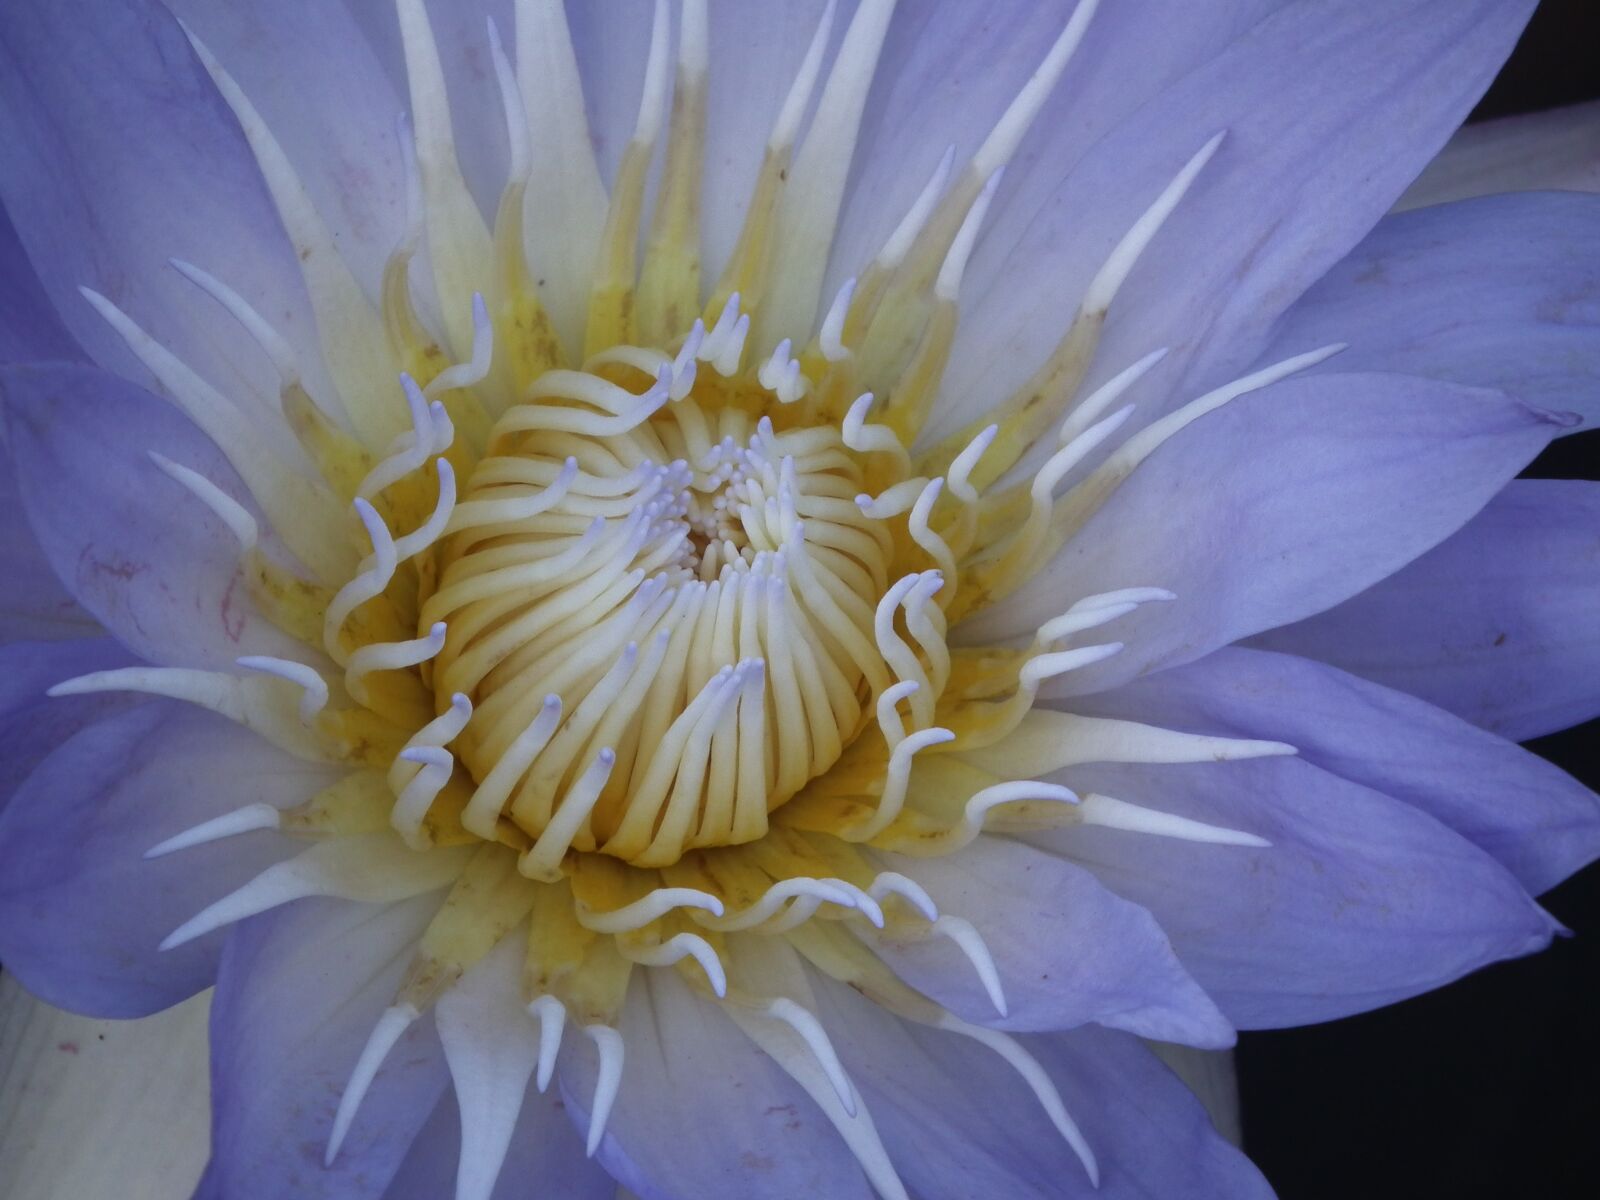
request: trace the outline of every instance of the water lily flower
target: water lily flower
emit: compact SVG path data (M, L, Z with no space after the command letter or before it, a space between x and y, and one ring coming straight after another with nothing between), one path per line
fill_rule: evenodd
M6 557L8 803L0 820L0 961L40 999L101 1018L155 1013L211 986L211 1155L197 1197L673 1197L1266 1196L1271 1188L1144 1042L1226 1048L1239 1030L1321 1021L1404 998L1547 943L1559 926L1531 898L1600 853L1600 806L1589 791L1513 743L1595 715L1595 485L1512 481L1547 442L1598 416L1600 201L1538 192L1384 214L1459 124L1519 34L1527 0L910 3L243 3L19 1L0 13L0 343L10 479Z

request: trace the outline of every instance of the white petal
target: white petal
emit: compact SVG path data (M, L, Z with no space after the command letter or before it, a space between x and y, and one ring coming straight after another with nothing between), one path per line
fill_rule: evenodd
M1532 190L1600 191L1600 100L1582 104L1466 126L1455 136L1396 203L1396 212L1482 195Z
M207 1045L209 991L157 1015L134 1021L94 1019L64 1012L32 998L10 976L0 978L0 1162L4 1162L9 1200L57 1200L61 1197L188 1195L206 1162L209 1140Z
M436 1004L436 1023L455 1089L462 1129L462 1141L455 1200L489 1200L508 1149L539 1052L539 1028L522 1006L520 976L526 932L521 928L505 938Z

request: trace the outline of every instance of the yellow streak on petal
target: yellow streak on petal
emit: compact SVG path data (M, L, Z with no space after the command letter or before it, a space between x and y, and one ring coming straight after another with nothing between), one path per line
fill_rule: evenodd
M529 272L524 251L525 236L524 215L526 186L515 180L506 187L497 216L494 236L496 257L499 267L493 312L496 335L495 370L505 374L503 383L512 399L520 397L531 382L544 372L565 366L565 354ZM474 444L485 444L473 437Z
M286 421L315 467L340 499L347 502L355 497L360 483L377 461L359 441L336 426L317 406L302 386L294 382L282 390L280 401Z
M1001 429L989 451L971 473L972 485L982 491L1008 471L1045 432L1059 420L1087 374L1104 323L1104 311L1080 313L1047 360L1024 386L997 408L984 413L957 432L940 441L920 458L919 470L931 474L940 474L970 441L988 425L998 423Z
M614 1024L621 1013L633 965L618 952L611 937L600 936L580 926L575 917L573 889L566 882L536 885L524 971L525 988L530 997L553 995L563 1003L578 1024Z
M700 278L700 193L705 145L706 81L703 70L697 75L681 72L674 94L666 158L657 197L650 237L638 289L635 333L644 344L667 345L684 335L697 315Z
M389 813L395 799L383 773L376 770L361 770L345 776L298 806L282 813L280 827L284 833L311 836L346 836L380 832L389 828Z
M451 888L442 906L426 927L397 997L423 1010L483 957L533 909L537 886L516 873L516 855L498 844L481 844Z
M654 144L634 142L625 150L612 192L598 266L590 297L584 354L586 359L612 346L633 342L635 291L636 244L642 214L645 179Z

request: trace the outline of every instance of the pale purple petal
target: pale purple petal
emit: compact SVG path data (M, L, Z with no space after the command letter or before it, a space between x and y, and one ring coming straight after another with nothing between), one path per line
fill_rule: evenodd
M1427 703L1312 660L1231 646L1186 665L1074 702L1074 710L1210 734L1278 740L1294 744L1303 760L1413 805L1450 826L1506 866L1531 894L1545 891L1600 854L1600 797L1545 760Z
M168 6L191 29L244 92L290 160L342 256L362 283L375 294L384 263L401 237L404 220L404 182L396 131L397 118L410 106L392 84L344 5L333 0L276 0L269 6L238 0L167 0ZM228 280L226 259L207 268Z
M446 1086L446 1069L431 1017L421 1018L402 1035L378 1071L331 1168L323 1160L336 1109L355 1062L380 1015L393 1001L417 939L441 901L436 893L385 906L309 898L249 919L232 932L223 955L212 1013L212 1159L201 1194L222 1197L292 1196L299 1200L374 1200L382 1195Z
M256 653L303 659L307 650L256 614L239 561L239 543L207 507L150 461L150 449L198 472L244 503L249 495L218 450L173 408L127 381L89 367L46 365L0 369L0 396L4 397L12 459L27 516L51 564L77 601L133 651L152 662L227 669L239 655Z
M1400 572L1326 613L1256 638L1252 644L1327 661L1350 672L1422 698L1484 728L1520 742L1600 715L1600 579L1600 484L1583 481L1521 480L1512 483L1459 533Z
M1336 776L1295 757L1166 766L1083 766L1065 773L1073 787L1268 840L1268 847L1210 844L1081 825L1024 838L1089 868L1111 889L1151 910L1173 942L1179 958L1238 1028L1278 1027L1323 1020L1371 1009L1442 985L1487 963L1545 947L1557 927L1508 872L1486 853L1417 808Z
M948 1L900 5L889 28L879 66L879 84L870 97L828 276L827 296L869 262L913 202L948 145L956 145L959 167L976 151L1066 25L1080 0L1000 0L982 5ZM1149 0L1101 4L1080 45L1020 149L997 206L1037 174L1041 195L1090 148L1156 95L1223 50L1287 0L1225 0L1221 3L1172 5ZM994 249L982 250L974 271L992 272ZM1025 215L1011 235L1019 236Z
M1217 1135L1199 1102L1129 1034L1089 1027L1063 1034L1022 1037L1021 1042L1045 1069L1098 1161L1101 1181L1095 1189L1072 1150L1050 1124L1031 1092L1009 1065L971 1040L902 1022L839 983L815 977L820 1012L845 1066L869 1106L896 1167L914 1196L972 1200L1062 1200L1067 1197L1155 1200L1178 1196L1200 1200L1268 1200L1272 1191L1246 1158Z
M92 637L102 632L98 623L77 602L57 578L26 517L15 470L0 470L0 639L60 640ZM0 446L6 439L0 428Z
M1148 605L1104 628L1104 639L1126 643L1123 653L1052 683L1060 695L1099 690L1160 667L1187 661L1245 636L1333 606L1403 566L1459 528L1540 450L1560 426L1549 415L1488 392L1404 376L1331 375L1290 380L1237 400L1186 428L1135 470L1054 560L1007 600L960 628L965 639L1026 634L1082 596L1135 586L1168 588L1177 599Z
M1535 190L1600 191L1600 102L1591 102L1471 124L1459 131L1405 193L1395 208L1400 211L1484 195Z
M46 639L92 635L97 629L92 619L79 607L55 577L24 516L14 471L0 471L0 637ZM83 359L83 351L61 323L39 282L4 209L0 207L0 364L28 360L76 361ZM0 427L0 444L6 439Z
M138 661L108 637L97 637L43 642L12 642L0 647L0 718L8 718L45 701L48 688L65 679L92 671L130 665Z
M61 323L44 291L4 209L0 207L0 362L82 359L83 351Z
M125 1017L157 1011L211 984L223 938L215 933L166 952L157 950L162 939L195 913L295 850L294 843L271 832L255 832L148 861L143 853L158 842L231 809L259 801L283 808L307 799L334 778L328 770L291 758L241 728L202 711L168 701L153 701L89 726L64 742L41 764L0 815L0 958L32 992L55 1004L95 1015Z
M617 1184L599 1164L585 1157L583 1141L573 1126L556 1087L541 1094L530 1086L491 1200L538 1200L542 1197L563 1200L615 1200ZM453 1195L460 1149L460 1117L453 1090L447 1087L426 1124L422 1126L384 1195L384 1200L436 1200Z
M1077 115L1070 106L1046 114L1030 147L1042 167L1008 178L989 215L990 234L973 259L963 300L966 312L944 388L952 416L964 397L995 396L1023 383L1055 341L1105 255L1192 155L1221 130L1228 137L1128 280L1111 311L1089 381L1092 386L1160 346L1172 350L1134 398L1164 396L1168 402L1236 376L1256 357L1276 317L1368 231L1466 115L1509 51L1534 5L1526 0L1415 0L1382 4L1297 0L1262 16L1214 56L1170 84L1081 153L1075 152ZM1162 405L1151 398L1137 420L1149 419Z
M1169 1043L1145 1042L1146 1046L1174 1073L1205 1107L1219 1133L1233 1145L1241 1145L1243 1140L1238 1083L1234 1052L1230 1050L1203 1050Z
M137 660L111 638L101 637L49 642L16 642L0 647L0 809L4 806L37 766L63 742L89 724L130 705L130 696L115 694L91 694L48 700L44 692L56 682L93 671L136 665Z
M784 1200L807 1195L865 1200L873 1194L849 1152L829 1122L800 1086L714 1005L696 996L672 971L635 971L619 1027L625 1048L624 1079L596 1157L617 1180L646 1200L681 1200L708 1195L737 1195L743 1200ZM575 1029L560 1066L562 1090L579 1112L578 1128L587 1129L587 1107L594 1090L595 1048Z
M1262 361L1274 361L1305 347L1347 341L1350 348L1319 369L1398 371L1500 390L1548 409L1581 413L1589 424L1600 418L1600 196L1543 193L1486 197L1386 218L1287 313Z
M491 218L506 180L507 133L487 36L487 21L492 15L511 60L515 62L514 5L508 0L478 0L442 4L435 1L424 4L448 89L452 130L463 175L481 210ZM398 106L388 120L392 132L394 115L411 109L409 79L395 0L338 0L331 4L308 4L308 19L338 24L354 46L364 76L371 73L380 93ZM332 56L327 69L339 71L337 58ZM336 10L331 17L315 10L326 7Z
M237 353L242 338L232 317L167 265L174 255L216 272L300 349L308 371L318 361L310 312L291 249L237 123L196 58L174 17L151 0L95 5L87 10L43 0L26 0L0 8L0 196L52 302L70 330L99 364L143 380L145 372L110 327L76 291L83 284L102 293L225 394L276 399L278 384L263 355Z
M901 943L885 935L869 939L882 957L908 982L966 1019L1003 1029L1026 1031L1068 1030L1091 1021L1158 1040L1212 1047L1232 1045L1233 1029L1178 962L1164 933L1148 912L1108 891L1086 870L1017 842L987 836L948 858L911 859L887 854L885 864L923 885L942 913L972 922L993 956L1008 1005L1007 1015L998 1016L973 967L955 945L943 938Z

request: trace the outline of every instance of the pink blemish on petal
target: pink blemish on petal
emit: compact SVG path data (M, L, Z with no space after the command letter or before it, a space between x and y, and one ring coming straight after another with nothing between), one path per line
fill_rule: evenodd
M108 576L124 581L130 581L149 568L147 564L134 563L126 560L112 561L100 558L95 555L93 547L86 547L80 558L79 578L83 579L89 576Z
M334 174L342 209L354 237L365 239L374 237L380 225L372 208L380 189L373 171L366 163L341 158L335 169Z

